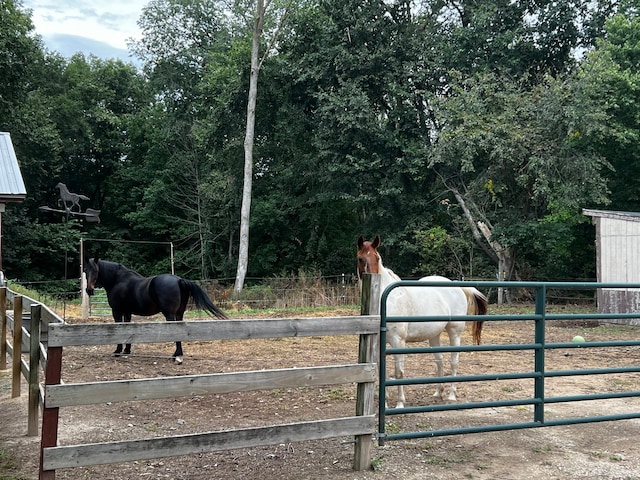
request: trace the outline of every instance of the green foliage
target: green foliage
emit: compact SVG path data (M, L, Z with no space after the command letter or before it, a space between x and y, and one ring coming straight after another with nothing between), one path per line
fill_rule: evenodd
M528 279L542 281L571 281L592 280L596 278L595 266L593 260L595 256L595 233L589 224L589 220L584 217L571 218L567 215L563 216L550 215L538 221L522 222L501 228L496 230L495 235L501 239L507 244L515 247L518 255L521 275Z
M290 4L290 14L262 67L257 102L249 272L250 277L305 271L335 274L353 272L356 236L382 234L384 262L403 276L433 273L454 277L491 276L495 268L488 241L469 229L479 221L491 226L493 239L513 250L521 277L540 279L593 278L593 227L579 214L584 207L640 210L638 118L638 20L635 2L624 1L609 11L607 2L512 2L505 0L417 3L325 0ZM27 13L16 2L0 0L0 130L10 131L27 185L28 199L23 205L9 205L3 216L3 265L9 277L30 280L58 279L77 272L80 237L114 240L90 243L88 253L118 261L148 275L169 270L168 242L174 242L177 274L200 278L232 276L237 257L251 29L251 4L200 1L151 0L139 21L144 37L130 46L144 64L142 72L123 62L76 55L68 59L44 50ZM59 216L38 210L39 205L57 206L58 196L53 186L60 181L91 198L82 205L101 210L101 224L64 223ZM265 23L268 34L274 32L281 9ZM584 59L573 53L586 47Z
M637 173L637 166L640 161L640 90L640 19L636 11L635 15L618 15L610 19L605 25L607 35L597 41L597 48L587 55L587 60L581 65L580 78L589 87L591 96L599 101L608 114L607 124L609 128L607 135L602 137L598 145L602 155L607 157L617 173L608 182L612 193L611 200L613 209L631 211L640 209L639 179Z

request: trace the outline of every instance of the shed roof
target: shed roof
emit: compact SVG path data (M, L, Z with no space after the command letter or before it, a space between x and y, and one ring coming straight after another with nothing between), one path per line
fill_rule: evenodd
M26 196L26 189L14 149L11 141L10 134L6 132L0 132L0 203L7 202L20 202L24 200Z
M601 217L608 218L631 221L636 222L640 222L640 212L633 212L613 211L601 210L583 209L583 214L588 216L595 217Z

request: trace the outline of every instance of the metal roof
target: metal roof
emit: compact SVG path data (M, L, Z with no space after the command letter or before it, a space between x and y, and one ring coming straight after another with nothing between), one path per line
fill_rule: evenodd
M636 222L640 221L640 212L611 211L603 210L587 209L583 209L583 214L588 216L595 217L600 217L631 221Z
M10 134L6 132L0 132L0 202L16 202L23 201L26 196L26 189L14 149L11 141Z

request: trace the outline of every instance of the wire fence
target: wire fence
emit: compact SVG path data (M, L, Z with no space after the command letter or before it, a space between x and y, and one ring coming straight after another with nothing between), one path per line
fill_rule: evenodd
M270 309L353 306L360 303L360 294L357 276L348 274L330 276L304 276L257 278L251 278L247 285L239 295L234 294L231 283L218 280L204 280L195 282L203 287L216 304L224 310L261 309ZM8 282L14 288L23 289L33 298L44 303L59 312L65 318L68 311L72 317L81 304L80 283L78 279L41 282ZM95 295L90 298L90 316L112 315L104 291L96 290Z
M306 308L352 306L360 304L360 292L357 275L351 274L341 274L330 276L302 276L255 278L248 279L242 292L238 295L234 294L232 281L222 279L197 281L205 290L217 305L224 310ZM46 304L58 312L66 319L68 311L73 317L81 302L80 281L76 279L40 282L18 282L6 281L13 288L24 288L28 295ZM577 304L582 305L595 304L595 296L591 293L577 293L553 289L548 292L549 301L558 304ZM506 303L533 301L532 293L514 283L514 288L505 289L509 294L505 296ZM90 314L98 316L111 314L105 295L91 297ZM483 293L488 296L491 303L497 303L497 288Z

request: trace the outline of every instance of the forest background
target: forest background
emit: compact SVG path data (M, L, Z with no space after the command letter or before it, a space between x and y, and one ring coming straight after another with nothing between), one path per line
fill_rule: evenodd
M582 208L640 211L640 19L636 0L424 0L275 0L266 3L256 108L248 279L278 276L354 274L356 237L381 235L384 262L404 278L433 274L462 278L544 280L595 280L594 227ZM25 203L9 205L3 215L3 266L6 276L26 283L78 278L80 238L112 241L86 241L86 253L122 263L147 275L170 271L167 242L173 242L177 275L232 283L238 260L245 135L255 1L150 0L139 19L142 40L130 42L130 50L141 66L79 54L66 58L45 48L20 0L0 0L0 131L10 132L28 192ZM58 205L57 182L91 198L81 206L100 210L101 223L87 223L39 209Z

